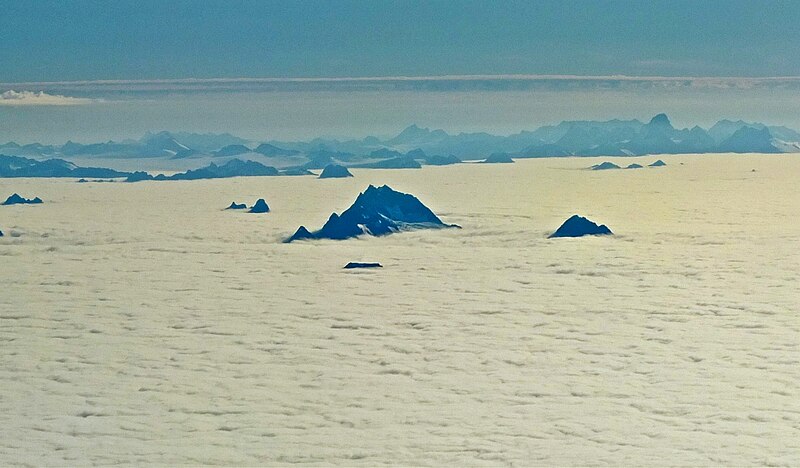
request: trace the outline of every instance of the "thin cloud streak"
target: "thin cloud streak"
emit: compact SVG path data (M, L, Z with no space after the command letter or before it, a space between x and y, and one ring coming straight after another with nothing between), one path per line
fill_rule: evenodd
M1 87L16 86L34 87L40 86L83 85L132 85L163 84L204 84L227 83L314 83L417 81L483 81L487 80L506 81L613 81L636 82L666 82L729 83L755 84L760 83L800 83L800 76L775 76L753 77L721 76L659 76L605 75L558 75L502 74L500 75L468 75L392 76L352 77L278 77L198 78L154 79L132 80L101 80L28 82L0 83Z
M681 77L677 76L581 75L443 75L437 76L320 77L274 78L197 78L167 79L63 81L19 83L0 83L0 89L38 89L53 95L79 95L92 98L101 98L106 101L128 100L140 93L197 93L201 94L295 92L301 91L344 92L404 91L419 92L529 91L541 92L634 91L709 90L759 90L771 91L781 89L796 91L800 90L800 76L770 77Z
M94 99L79 98L60 95L49 94L42 91L36 92L23 90L18 92L12 89L0 94L0 106L61 106L82 105L94 102Z

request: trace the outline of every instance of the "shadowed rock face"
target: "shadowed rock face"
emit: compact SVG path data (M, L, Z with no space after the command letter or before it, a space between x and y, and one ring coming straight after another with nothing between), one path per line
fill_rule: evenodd
M744 153L777 153L781 151L774 145L772 135L767 127L759 129L748 126L743 126L724 141L720 143L718 149L723 152Z
M610 162L603 162L603 163L596 165L592 166L591 169L594 170L605 170L616 169L620 169L620 166Z
M40 204L44 202L38 197L31 199L26 199L15 193L8 197L2 205L30 204Z
M404 230L434 228L458 227L443 223L437 216L414 196L396 191L385 185L378 188L370 185L366 191L360 194L352 206L339 215L333 213L323 227L318 231L310 232L303 225L286 242L303 239L330 239L341 240L365 234L376 236L386 235Z
M2 231L0 231L0 237L3 237L4 235Z
M572 237L580 237L588 235L608 235L613 234L611 230L604 225L599 225L583 217L577 215L573 215L559 227L556 232L549 236L549 238Z
M328 164L323 170L319 177L320 179L331 178L338 178L353 177L353 176L346 167L340 165L334 164Z
M626 169L636 169L643 168L643 166L639 164L634 163L627 166Z
M658 160L648 166L651 167L659 167L666 166L666 163L662 160Z
M264 199L259 199L253 206L249 211L249 213L267 213L270 211L269 207L265 201Z
M236 202L232 202L230 206L225 209L232 210L236 210L245 209L247 208L246 204L237 204Z
M349 262L343 269L351 269L374 268L382 268L382 265L379 263L373 263L367 262L369 263L359 262Z

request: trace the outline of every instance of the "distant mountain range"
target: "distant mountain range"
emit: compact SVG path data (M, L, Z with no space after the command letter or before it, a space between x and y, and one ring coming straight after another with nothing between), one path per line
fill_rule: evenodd
M34 178L38 177L55 178L61 177L84 178L111 178L128 177L129 173L104 168L88 167L80 167L68 161L60 159L51 159L40 161L22 157L0 155L0 178Z
M372 136L361 139L341 140L318 138L308 141L283 142L279 141L252 142L229 134L202 134L178 132L148 133L138 140L83 144L70 141L60 146L35 143L22 145L12 142L0 145L0 154L29 157L38 159L70 157L91 158L159 158L189 160L197 159L241 157L264 160L278 167L321 168L328 164L369 167L417 167L416 161L421 164L444 164L467 160L481 160L492 154L505 153L514 158L531 158L577 156L633 156L649 154L724 153L773 153L800 152L800 133L789 128L741 121L721 120L707 130L700 127L676 129L665 114L659 114L646 123L637 120L569 121L507 136L478 133L451 134L439 129L433 130L411 125L394 137L383 139Z

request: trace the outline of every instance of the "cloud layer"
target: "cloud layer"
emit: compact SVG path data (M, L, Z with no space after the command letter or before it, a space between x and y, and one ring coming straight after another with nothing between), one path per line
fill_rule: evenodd
M9 90L0 94L0 105L11 106L58 106L81 105L91 103L93 99L80 98L58 95L54 95L48 94L42 91L37 92Z

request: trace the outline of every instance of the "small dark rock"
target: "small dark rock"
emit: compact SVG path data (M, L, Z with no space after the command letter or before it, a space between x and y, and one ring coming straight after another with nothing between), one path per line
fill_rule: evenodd
M225 209L232 210L238 210L245 209L247 208L246 204L237 204L236 202L232 202L230 206Z
M666 166L666 163L662 160L658 160L649 165L649 167L659 167Z
M380 268L384 267L379 263L361 262L349 262L343 269L350 269L371 268Z

